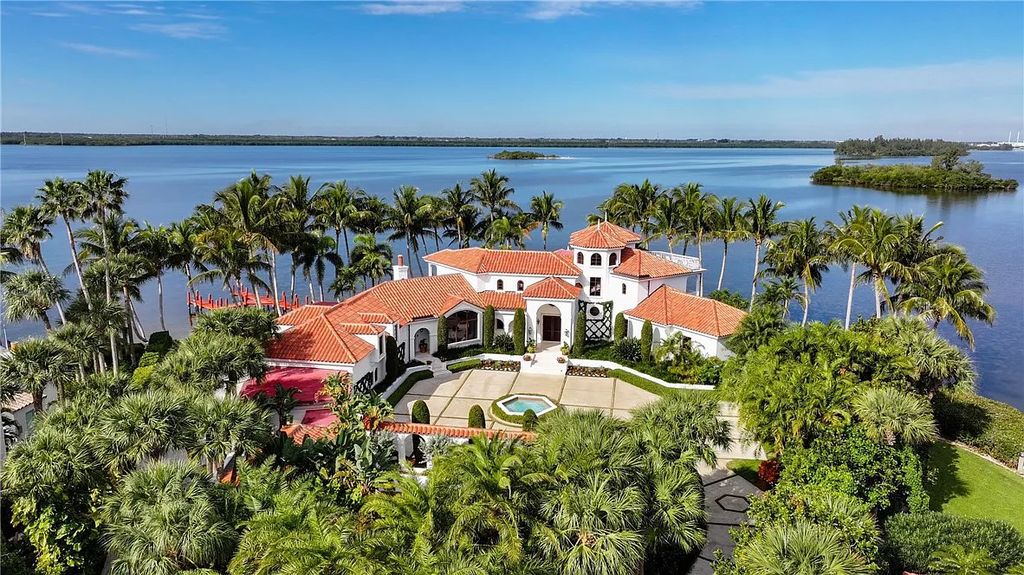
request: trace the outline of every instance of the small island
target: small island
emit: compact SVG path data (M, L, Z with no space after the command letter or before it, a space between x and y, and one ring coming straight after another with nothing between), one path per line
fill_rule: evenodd
M1019 187L1015 179L997 179L982 171L984 166L975 160L961 161L957 150L950 150L944 154L933 157L931 165L896 164L892 165L844 165L840 160L834 165L822 168L814 172L811 177L812 183L821 185L852 186L894 191L915 192L980 192L1011 191Z
M880 135L872 139L850 139L837 143L834 150L834 155L844 159L875 159L889 157L901 157L934 156L955 152L959 156L967 155L968 149L966 144L938 139L900 138L888 138Z
M546 154L530 151L508 150L504 150L489 157L490 159L505 160L538 160L559 159L559 156L552 154Z

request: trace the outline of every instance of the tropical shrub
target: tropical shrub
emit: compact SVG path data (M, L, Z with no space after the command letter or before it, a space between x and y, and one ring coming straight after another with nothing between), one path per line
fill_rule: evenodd
M174 342L168 331L158 331L150 334L146 347L146 352L156 354L157 360L167 354L173 348Z
M399 356L399 351L396 339L391 334L385 334L385 345L386 361L385 365L386 377L392 381L400 375L405 370L402 364L402 360Z
M447 365L447 369L453 373L472 369L476 369L480 367L482 363L482 361L478 359L470 359L452 363Z
M786 328L783 309L778 306L763 305L755 307L752 311L742 318L734 333L726 341L726 346L737 355L741 355L765 345Z
M618 342L627 336L628 326L624 313L620 312L615 315L613 330L613 337L615 342Z
M517 355L523 355L525 351L526 339L526 328L525 311L521 308L516 310L513 320L512 331L514 347L514 353Z
M275 314L271 312L258 307L246 307L228 307L207 311L197 317L194 329L194 333L216 333L233 336L250 338L261 344L267 344L278 336Z
M512 334L502 332L504 333L498 333L493 336L493 342L492 347L495 351L505 353L512 353L516 349Z
M495 332L495 310L493 306L489 305L484 310L483 317L482 344L485 349L490 349L493 347Z
M947 438L962 442L983 452L1011 467L1015 467L1020 453L1024 451L1024 413L1009 405L977 395L969 391L940 391L933 397L933 409L941 434Z
M703 358L700 362L695 365L692 371L692 376L695 384L706 385L717 387L721 381L721 375L725 362L713 356L711 357Z
M653 342L653 325L650 320L645 320L641 330L640 345L641 361L645 363L650 363L651 359Z
M921 461L910 446L894 447L870 439L857 426L828 430L807 447L796 447L786 450L781 457L782 470L778 488L790 488L811 484L823 486L835 492L855 497L867 503L876 515L883 517L906 510L917 511L927 510L929 500L923 486Z
M720 569L716 563L715 575L759 575L772 573L791 575L869 575L875 573L875 569L866 559L844 544L842 534L838 529L799 520L793 523L771 524L760 530L745 544L736 548L734 552L735 569Z
M893 571L928 572L930 559L935 552L953 545L958 545L967 550L982 550L987 552L996 565L995 573L1003 573L1024 562L1024 536L1009 524L1000 521L962 517L931 511L925 512L894 515L885 522L886 534L884 552Z
M497 360L485 359L480 361L479 369L496 371L515 372L520 370L521 366L521 362L513 360Z
M429 424L431 417L427 404L422 400L418 400L414 402L411 412L411 419L413 423L424 423Z
M708 294L708 298L716 300L736 308L743 310L749 309L749 301L740 294L726 289L722 289L720 290L714 290Z
M448 335L447 318L442 315L442 316L437 319L437 324L436 328L437 334L436 338L437 340L437 352L440 354L446 353L448 349Z
M618 339L614 344L614 353L617 358L622 361L633 362L638 362L642 360L641 343L637 338L628 338Z
M531 432L535 430L538 424L538 417L536 413L533 409L528 409L523 413L522 428L523 431Z
M480 405L474 404L470 409L468 416L468 427L478 429L482 429L486 428L486 423L484 413Z
M574 329L574 334L572 348L573 355L580 356L583 352L586 346L586 317L583 311L579 311L577 314Z

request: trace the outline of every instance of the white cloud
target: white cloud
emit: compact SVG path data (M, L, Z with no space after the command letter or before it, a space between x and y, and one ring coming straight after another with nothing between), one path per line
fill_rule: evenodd
M419 1L404 1L368 3L362 5L362 12L373 15L427 15L456 12L460 11L465 7L461 2L450 0L423 0Z
M107 47L85 43L62 43L61 45L71 50L86 54L121 58L136 59L143 58L148 56L144 53L133 50Z
M146 32L151 32L178 39L211 39L220 37L227 31L225 27L219 24L208 22L176 22L178 23L155 24L138 24L131 29Z
M699 0L537 0L527 12L525 16L531 19L549 21L569 16L589 15L588 9L603 6L664 6L669 7L692 8L700 4Z
M886 95L929 92L976 90L995 88L1017 88L1024 91L1023 65L1021 61L997 59L902 67L879 67L805 71L786 76L767 76L747 82L707 84L658 84L647 86L644 90L651 93L681 99L701 100L710 99L756 99L779 98L830 97L856 95Z
M66 13L56 12L31 12L30 14L34 16L50 18L62 18L70 16L70 15Z

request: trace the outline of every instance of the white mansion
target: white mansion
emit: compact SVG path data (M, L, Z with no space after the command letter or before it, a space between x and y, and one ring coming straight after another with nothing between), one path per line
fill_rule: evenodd
M412 278L400 255L392 279L338 303L308 304L279 317L280 338L268 347L268 361L274 369L267 380L311 379L320 372L349 371L357 388L367 389L385 376L385 334L395 337L402 360L437 351L438 317L447 317L447 345L454 347L481 344L483 312L488 305L494 307L496 333L510 328L516 309L525 309L527 338L542 347L571 342L578 313L584 312L587 339L611 339L614 315L623 311L630 336L639 336L644 320L652 321L656 342L678 331L690 338L696 350L706 355L727 356L722 340L733 332L745 312L700 295L703 269L697 258L639 249L640 235L604 221L571 234L568 249L553 251L519 251L476 248L448 249L427 255L429 276Z

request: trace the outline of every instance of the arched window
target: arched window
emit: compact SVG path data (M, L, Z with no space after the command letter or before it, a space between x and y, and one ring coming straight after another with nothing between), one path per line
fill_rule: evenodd
M613 266L617 265L617 255L616 253L612 253L609 257L609 266Z
M579 263L581 266L584 262L584 256L582 252L578 252L576 260L578 265Z
M521 291L520 292L524 290L524 281L520 280L517 283L517 291Z
M495 326L496 330L504 331L505 327L503 320L499 319L495 319Z
M498 281L497 279L497 290L500 291L504 289L504 284L503 280L499 279Z
M627 293L627 287L625 283L624 282L621 286L622 295Z
M449 343L477 339L477 329L478 315L475 311L464 310L447 317L448 337Z
M590 265L593 266L600 266L602 262L602 259L600 254L595 253L591 255L590 261Z

